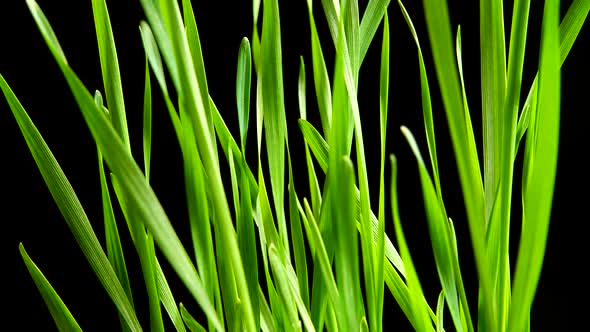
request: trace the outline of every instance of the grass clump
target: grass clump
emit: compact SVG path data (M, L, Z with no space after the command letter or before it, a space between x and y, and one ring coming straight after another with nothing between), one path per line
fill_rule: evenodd
M383 331L385 286L416 331L450 330L465 331L522 331L530 328L530 313L541 271L548 232L557 164L560 111L560 69L590 10L589 0L574 0L560 26L559 0L548 0L544 3L538 74L521 108L524 57L531 0L515 0L509 35L505 30L502 0L480 0L480 29L483 154L481 166L463 79L461 32L451 27L446 0L423 0L424 10L436 76L453 145L467 218L471 238L479 285L479 303L468 303L453 221L446 211L440 179L429 77L418 36L410 16L400 0L396 7L387 0L370 0L362 14L357 0L321 1L332 40L319 40L312 0L307 0L311 38L311 59L301 58L298 82L299 128L304 141L309 197L298 196L289 146L284 88L279 0L253 1L254 31L239 46L236 86L236 103L239 139L233 137L209 93L199 33L190 0L140 0L147 20L139 24L146 59L143 112L143 163L135 161L132 154L116 47L105 0L91 0L105 92L90 93L70 66L50 23L34 0L27 0L29 10L70 88L97 146L104 221L105 240L100 242L75 193L54 156L4 78L0 75L0 86L46 184L82 251L119 313L122 330L141 331L121 242L130 240L138 254L149 305L149 330L162 331L168 318L178 331L299 331ZM441 289L436 308L427 302L405 238L398 202L396 157L387 153L390 64L389 10L400 9L417 46L424 125L429 159L425 159L410 129L400 128L416 158L428 228ZM150 185L152 100L153 89L161 92L181 150L192 244L189 251L181 241ZM379 85L380 165L378 190L369 189L366 149L357 94L362 63L372 42L381 45ZM59 330L80 330L80 326L21 244L19 251ZM512 272L509 251L513 187L516 166L522 166L522 232ZM165 258L202 310L205 318L199 321L174 296L159 260ZM313 81L320 121L319 130L307 120L306 84ZM248 164L245 155L251 116L256 127L257 165ZM323 48L335 47L334 75L329 75L324 54ZM391 211L397 247L384 231ZM229 185L222 180L222 163L229 165ZM370 194L378 194L377 215L372 210ZM518 148L523 149L524 165L515 165ZM305 60L312 65L313 80L307 80ZM128 227L130 239L120 238L119 227ZM114 205L120 206L124 222L114 214ZM316 164L326 177L318 177ZM452 319L443 324L445 313ZM380 28L382 39L374 38Z

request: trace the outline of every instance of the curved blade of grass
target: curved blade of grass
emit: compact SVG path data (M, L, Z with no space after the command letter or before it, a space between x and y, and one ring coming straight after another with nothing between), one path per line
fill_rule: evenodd
M294 299L296 303L303 325L307 331L316 331L311 320L308 310L305 305L301 296L298 286L298 280L299 278L292 266L289 263L283 264L289 285L291 290L294 295Z
M383 32L380 79L380 128L381 150L380 180L379 195L378 219L379 223L378 228L374 259L376 262L375 276L376 298L375 302L377 307L382 308L384 299L384 274L385 252L385 182L384 178L385 174L385 161L386 157L385 153L389 89L389 56L390 50L389 21L387 13L385 13ZM383 321L383 310L378 310L376 319L379 323ZM377 326L380 332L383 328L381 323Z
M407 128L402 126L401 129L417 160L422 188L423 194L424 204L427 216L428 226L438 273L448 306L457 331L462 331L467 328L462 326L457 287L457 283L453 263L452 241L448 232L447 218L442 207L442 202L437 195L416 142L412 134Z
M160 290L157 281L157 273L159 272L156 268L157 261L155 251L153 236L148 231L144 254L146 256L144 265L149 269L148 273L144 273L144 277L148 290L151 330L154 331L164 331L163 320L160 304ZM151 144L151 85L149 73L149 63L146 54L144 98L144 117L143 140L144 162L144 171L146 180L149 184L150 178ZM142 227L141 233L143 237L144 231Z
M276 332L275 322L274 318L266 300L263 292L260 286L258 288L258 294L260 306L260 313L261 331L266 332Z
M210 132L214 157L217 158L217 149L213 119L209 105L206 101L208 94L208 87L204 62L199 35L197 27L196 21L191 2L190 0L182 0L182 9L186 33L187 42L195 71L199 90L200 88L200 94L205 99L203 104Z
M559 27L559 1L545 2L542 30L540 61L538 106L534 115L525 154L531 154L528 158L529 163L522 178L529 180L525 183L523 195L523 226L514 279L513 294L507 329L511 331L522 330L526 327L539 278L542 266L547 238L556 173L559 135L560 101L560 80Z
M144 171L146 179L149 183L150 175L151 151L152 129L152 107L151 86L151 82L149 70L149 61L146 54L145 78L144 99L143 126L143 144L144 166Z
M299 126L305 139L314 155L321 169L325 172L327 171L328 163L329 146L316 129L308 122L303 119L299 119ZM387 235L385 235L385 255L388 259L403 276L405 276L405 269L401 258ZM378 222L377 217L371 212L371 219L373 235L377 240ZM357 206L360 206L360 198L357 198ZM357 193L357 197L361 196Z
M141 327L138 321L133 307L130 302L97 238L83 209L74 191L58 163L22 106L2 76L0 74L0 88L3 92L5 97L26 141L44 180L74 237L98 278L132 331L141 331ZM47 41L56 40L54 33L46 34ZM46 17L37 15L41 23L46 22ZM33 6L33 11L37 9L35 2L29 1L28 4ZM92 97L88 94L88 102L95 106ZM54 49L55 54L60 54L61 47ZM94 110L100 114L101 110Z
M402 2L397 0L405 20L411 32L418 50L418 56L420 71L421 92L424 123L432 170L438 196L442 198L438 166L438 161L436 149L436 143L430 91L426 69L419 40L411 18L404 6Z
M102 73L104 87L107 102L107 106L111 113L111 120L116 131L122 139L128 150L130 150L129 136L126 117L122 87L116 48L112 29L108 11L105 0L92 0L93 14L98 44Z
M311 156L308 143L304 139L306 162L308 172L308 176L310 195L314 216L319 217L321 202L321 193L314 165ZM300 59L300 70L298 84L298 92L300 116L305 120L307 115L306 104L306 85L305 64L302 56ZM304 300L306 299L305 294L303 294ZM309 304L309 300L305 302Z
M158 290L158 295L175 328L179 332L185 332L186 330L178 308L175 300L168 283L164 275L164 273L157 259L155 261L155 265L157 269L156 279Z
M457 162L457 166L467 213L469 226L478 274L483 293L482 306L487 317L495 317L492 301L492 283L490 270L485 252L485 212L484 195L477 154L473 137L469 132L464 108L461 93L450 29L450 24L446 0L424 0L425 15L437 73L454 149ZM490 319L486 324L490 330L496 330L494 320Z
M425 304L423 292L410 255L409 249L406 242L399 216L399 210L397 200L397 163L395 156L391 155L392 174L391 177L391 201L392 211L396 235L402 256L406 267L408 290L412 312L416 319L414 327L420 332L430 330L432 326L428 314L428 310Z
M313 70L314 84L318 106L324 136L327 140L330 131L332 114L332 95L329 78L326 65L324 58L322 49L317 30L316 25L311 6L308 7L310 24L312 57L312 66Z
M269 261L273 272L274 278L279 290L287 312L286 313L287 317L283 317L284 319L283 326L286 331L294 331L301 330L301 323L298 316L298 312L295 297L291 291L285 270L282 265L281 260L274 244L270 244L268 251Z
M149 263L156 271L155 279L157 290L157 296L165 308L177 331L181 332L185 331L184 325L172 293L153 249L153 237L150 236L146 242L149 243L149 248L144 250L150 250L150 259ZM115 176L111 172L111 181L122 211L128 226L133 244L138 248L135 239L137 233L141 236L141 231L136 231L130 221L129 208L128 210L126 199L125 201L123 190L119 184ZM155 303L151 302L150 305L155 307Z
M375 298L375 274L373 262L374 250L373 231L371 221L370 201L363 139L359 108L356 93L356 71L355 65L357 50L348 48L345 32L345 24L341 21L339 31L335 77L334 99L336 102L333 108L342 107L341 111L334 114L330 138L331 148L329 162L330 168L334 169L336 160L348 154L349 128L353 127L354 131L360 194L360 209L361 249L362 249L365 290L367 297L369 317L369 326L376 331L377 317L377 311L383 309L376 307ZM355 17L356 13L355 6L344 6L346 16ZM353 32L351 47L355 47L355 36ZM354 18L352 18L353 22L347 25L355 26ZM349 106L353 113L348 115ZM354 31L354 27L348 30ZM327 172L329 178L331 172Z
M475 139L469 109L465 84L463 72L462 51L461 30L460 24L457 29L456 44L456 53L458 69L461 86L463 100L465 120L467 132L468 137L467 142L469 144L469 148L473 151L477 151L475 144ZM439 194L439 196L443 196ZM492 208L493 211L493 205Z
M448 225L451 243L452 247L453 265L455 275L457 282L456 281L460 303L460 309L461 319L462 325L466 327L466 330L470 332L474 331L473 323L470 312L466 294L462 276L460 268L458 250L456 235L452 219L450 217L448 220Z
M245 153L246 140L248 129L250 106L251 73L251 53L250 44L247 38L244 37L240 45L238 56L236 90L236 94L240 134L240 138L242 153Z
M148 63L152 69L160 87L163 92L168 90L166 83L162 62L158 46L154 38L153 33L149 25L144 21L142 21L139 26L142 42L146 55L148 59Z
M107 256L120 282L126 293L130 303L133 307L133 299L124 256L119 235L118 228L116 223L104 168L104 161L100 149L97 148L99 169L99 174L101 190L101 194L105 232L105 239L107 250ZM96 90L95 101L99 108L103 109L101 93ZM122 317L120 317L123 331L127 329L127 325Z
M332 214L338 222L336 229L336 238L335 263L337 282L338 287L341 291L341 300L340 317L345 318L340 321L342 330L348 331L359 325L365 309L359 305L358 300L362 298L359 273L358 242L355 219L356 215L355 192L355 180L354 169L352 163L348 157L344 157L337 163L336 170L336 177L337 181L332 181L333 191L335 195L332 201Z
M337 45L338 37L338 26L340 18L340 9L339 0L321 0L322 5L327 22L329 30L331 34L334 45ZM307 5L311 8L311 4L309 1Z
M377 30L385 14L386 15L390 0L369 0L369 1L363 15L360 25L360 29L359 68L362 63Z
M279 8L277 0L263 1L263 25L261 43L261 64L260 77L262 88L262 104L264 112L264 122L266 143L267 147L270 179L280 238L283 243L283 249L289 258L288 234L285 217L284 206L285 144L287 137L286 117L285 112L283 84L282 58L280 28Z
M182 146L184 163L185 185L189 218L193 248L198 270L209 297L213 299L216 305L217 311L220 316L220 320L223 320L223 312L221 302L220 288L213 244L213 237L211 231L209 205L206 193L206 181L202 162L198 153L195 140L188 139L183 141ZM195 137L191 124L184 121L182 125L184 137ZM212 323L210 320L209 324L211 327Z
M185 104L187 113L196 133L197 146L202 157L204 169L207 173L208 187L215 214L215 220L220 232L222 252L227 253L232 268L226 272L233 272L242 305L245 331L251 331L255 329L255 321L242 262L232 221L216 155L216 149L210 135L202 133L210 133L208 125L206 110L204 104L209 102L208 96L201 95L196 74L190 58L190 53L178 5L174 0L160 1L160 8L166 22L175 57L173 61L168 63L169 68L177 65L180 82L178 93L181 101ZM141 0L147 15L149 8L148 0ZM162 44L160 49L167 44ZM148 16L150 22L153 20ZM153 21L157 23L157 18Z
M155 75L165 99L168 111L174 126L183 153L187 153L184 149L188 149L183 139L184 136L182 126L169 96L165 80L160 54L149 26L146 22L141 22L140 29L145 52L148 59L147 63L152 69ZM156 258L157 276L158 295L177 331L182 332L186 330L175 300L160 265ZM146 72L146 86L149 87L144 95L144 146L151 146L151 80ZM216 273L216 268L212 269L208 269L199 268L199 272L205 270L205 273L201 272L204 284L210 287L207 281L213 279L207 275ZM209 228L205 228L196 233L212 242ZM219 291L216 296L217 311L220 313L221 321L223 317L221 308ZM146 177L149 181L149 162L150 158L145 161ZM209 261L214 261L214 257L212 251L212 245L209 245L211 251ZM191 227L193 238L195 238L195 230L191 222ZM196 168L184 166L185 170L193 170ZM186 180L187 185L191 184L193 180ZM144 151L150 151L150 148L144 148ZM202 259L205 255L196 256ZM217 280L216 274L213 280ZM149 101L146 99L149 94ZM200 262L198 259L197 266ZM147 104L149 108L145 107Z
M504 112L499 111L504 109L504 103L506 87L506 57L504 28L503 5L501 0L480 0L480 42L482 113L483 131L484 175L485 215L488 220L500 178L502 151L502 136L505 132ZM499 223L499 219L491 221L492 227L500 227L492 224ZM486 319L495 319L495 317L489 317Z
M444 323L443 325L444 317L444 311L445 295L444 290L442 290L438 297L436 311L437 320L436 325L436 331L439 332L443 332L444 330Z
M206 332L207 330L194 319L192 315L188 312L182 303L180 303L180 312L183 320L186 325L191 332Z
M307 201L304 199L305 212L299 205L298 207L304 226L314 261L314 262L318 264L326 285L328 295L335 307L339 306L340 297L334 276L332 270L330 260L320 232Z
M64 303L41 271L30 258L25 249L22 243L19 243L19 250L22 258L28 270L31 277L35 283L47 307L50 312L59 331L64 332L82 331L82 330Z
M252 204L248 179L246 175L246 162L244 158L237 160L235 156L233 161L236 161L239 177L240 194L239 201L240 206L238 215L236 219L237 223L237 229L238 243L245 270L249 291L252 294L256 294L258 287L258 264L254 223L252 209ZM258 296L252 296L251 301L254 314L260 312ZM260 316L256 314L255 318L256 330L260 331Z
M282 246L275 227L271 209L269 202L262 170L259 158L259 166L258 170L259 186L256 209L254 216L258 224L260 247L266 250L262 250L263 263L267 287L267 293L269 297L270 305L272 312L274 325L280 327L283 320L284 312L284 305L279 297L270 274L268 254L267 248L272 244L278 247Z
M344 35L346 38L346 42L348 50L348 55L350 60L353 76L356 83L358 80L358 74L360 66L359 58L360 54L359 52L360 42L360 24L358 2L357 0L342 1L342 8L343 14L341 14L344 31Z
M182 280L210 319L215 322L217 329L221 326L211 302L204 289L196 271L154 193L147 183L139 168L110 124L94 103L90 95L73 71L67 64L62 54L56 51L57 47L51 42L55 41L48 37L54 34L47 32L52 30L43 13L33 0L29 0L27 3L47 43L63 73L79 106L83 116L94 138L110 168L120 181L129 199L137 203L138 220L145 224L153 235L160 248Z
M136 203L127 199L128 195L121 186L115 175L112 175L111 179L120 206L128 225L132 240L140 260L141 269L147 293L150 315L150 330L159 331L163 331L163 322L161 312L157 282L156 284L155 249L153 243L153 239L149 233L147 235L143 225L137 222L137 208Z
M514 168L514 155L516 128L520 98L520 90L524 61L530 2L529 0L519 0L514 3L513 15L511 27L510 44L508 62L507 85L504 108L501 117L502 134L499 140L501 155L497 156L499 164L499 188L493 201L488 201L490 211L497 205L500 210L490 214L491 235L489 239L494 241L494 227L499 234L498 243L487 244L491 249L491 262L497 266L492 270L496 271L496 300L498 308L496 320L505 327L509 310L511 293L510 286L509 240L510 228L510 216L512 197L512 187Z
M293 251L297 278L299 283L299 292L305 308L310 309L308 278L307 258L306 255L302 228L297 206L297 199L293 177L291 160L289 152L288 156L289 172L289 184L288 188L289 200L289 217L290 221L291 241L293 245Z
M587 17L590 10L590 1L586 0L574 0L568 9L568 10L560 25L559 34L560 32L560 43L559 47L560 51L560 64L563 65ZM538 74L530 89L518 121L516 139L516 146L515 151L517 150L523 136L529 125L529 116L531 106L535 104L532 98L537 93L538 87Z

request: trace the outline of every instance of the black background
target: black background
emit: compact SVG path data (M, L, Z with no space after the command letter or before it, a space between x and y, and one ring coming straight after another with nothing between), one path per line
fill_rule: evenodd
M47 190L6 103L0 98L0 141L2 180L0 189L3 297L2 322L10 330L54 330L52 320L18 253L18 243L22 242L85 330L98 331L117 329L119 324L115 309L84 258ZM586 157L587 147L589 54L590 29L585 25L562 69L562 112L560 154L552 221L543 271L532 313L532 329L539 331L578 330L585 319L577 305L587 300L587 282L582 270L588 261L585 229L588 182ZM7 0L0 3L0 71L21 101L55 155L76 191L101 242L104 238L95 146L58 67L47 49L23 0ZM413 130L423 154L427 153L422 121L416 48L396 2L392 1L389 10L391 26L391 84L387 150L398 155L401 216L412 253L429 302L433 307L440 288L429 241L415 160L399 131L400 124ZM249 1L194 1L210 92L234 136L239 137L235 101L235 80L237 53L241 38L252 34L252 7ZM308 113L312 123L319 126L312 79L309 23L305 1L280 1L284 79L289 136L299 195L306 196L306 175L301 135L297 127L297 80L300 54L306 59L308 80ZM420 1L406 1L406 7L412 16L422 44L431 85L443 193L449 214L456 224L463 271L472 311L476 306L477 283L456 168L437 85ZM144 57L138 26L143 14L137 0L107 1L116 38L132 146L136 160L142 161L141 134ZM39 4L52 24L71 65L90 91L103 90L90 1L61 1L39 0ZM153 187L186 246L190 248L180 153L158 90L154 89L152 176ZM377 207L379 156L379 99L380 27L361 70L359 93L368 163L373 209ZM466 86L478 144L481 145L480 87L479 82L479 11L477 1L449 1L452 23L462 25ZM532 1L523 87L528 91L537 67L542 1ZM120 227L134 291L134 299L142 325L149 326L142 276L125 227ZM315 0L315 15L330 73L333 63L333 48L319 1ZM385 316L392 327L405 331L411 328L386 289ZM520 209L519 182L515 182L511 257L516 257ZM171 270L168 275L178 301L184 302L193 313L199 309ZM255 157L255 126L252 112L248 150L250 157ZM506 2L505 21L510 21L512 3ZM392 222L388 222L387 233L393 238ZM571 1L562 1L563 14ZM222 168L224 176L229 177L228 169ZM359 1L362 11L367 1ZM521 167L519 163L516 167L518 179ZM254 158L249 166L255 171Z

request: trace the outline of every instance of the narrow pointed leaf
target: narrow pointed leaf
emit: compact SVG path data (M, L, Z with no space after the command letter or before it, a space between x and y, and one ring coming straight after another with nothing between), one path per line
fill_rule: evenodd
M18 247L23 260L45 303L52 316L57 327L60 332L67 332L82 331L82 330L72 315L59 296L40 270L28 255L21 242Z
M240 129L240 139L242 152L245 153L245 147L248 128L250 105L251 73L251 53L250 44L247 38L244 37L239 48L237 71L236 92L239 125Z
M183 320L186 325L191 332L206 332L207 330L193 318L193 317L186 309L182 303L180 305L180 312Z
M0 87L20 128L44 180L74 237L98 278L132 331L141 331L141 327L138 321L133 307L130 302L97 238L83 209L73 189L58 163L22 106L2 76L0 74ZM27 2L45 32L52 31L46 27L47 21L33 1ZM92 97L88 94L88 101L99 115L103 116L95 105ZM48 41L56 40L53 33L47 33L46 37ZM59 56L61 48L55 47L55 53Z
M514 279L513 294L508 323L508 330L522 330L526 327L541 271L547 238L556 173L559 135L560 101L560 76L559 31L558 27L559 17L559 1L545 2L542 30L540 60L538 105L533 116L525 154L530 154L523 178L528 180L525 184L523 191L523 226Z
M92 0L92 6L101 65L103 81L108 108L112 114L111 117L113 125L116 131L120 136L127 147L130 150L129 136L125 111L121 79L116 48L110 19L105 0Z

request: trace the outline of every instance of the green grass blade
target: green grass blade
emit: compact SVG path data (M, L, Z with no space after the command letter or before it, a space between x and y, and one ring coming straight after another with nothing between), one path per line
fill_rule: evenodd
M255 232L249 183L247 177L246 162L243 158L236 161L239 177L240 189L241 191L239 201L240 206L237 221L237 229L238 243L244 264L247 282L250 294L257 294L258 286L258 264ZM251 300L253 313L257 313L261 310L258 296L252 296ZM260 316L256 314L255 319L256 330L260 331ZM235 160L240 157L234 157Z
M366 316L363 316L363 317L360 323L360 329L358 329L362 332L369 332L369 328L367 323Z
M432 169L437 192L437 194L442 198L440 183L436 145L434 126L430 89L423 56L419 40L411 18L409 14L400 0L397 0L405 20L411 32L418 50L418 56L420 71L421 92L423 116L426 135Z
M174 52L174 59L167 63L169 68L177 67L179 78L178 94L181 101L186 107L186 111L194 130L198 148L208 180L209 197L215 212L215 221L219 229L221 252L227 254L231 270L226 270L227 273L233 272L242 305L245 331L251 331L255 329L255 320L251 305L243 264L241 259L231 216L229 212L227 199L224 188L214 145L210 131L205 104L209 102L208 96L200 94L199 82L192 61L178 5L175 1L168 0L159 2L162 15L161 21L166 21L171 45ZM141 0L152 27L154 23L158 23L158 19L152 19L148 13L150 7L148 0ZM166 44L162 42L159 49L163 49ZM158 33L155 29L156 36L158 40ZM226 279L230 279L229 274Z
M50 312L59 331L64 332L82 331L82 330L64 303L41 271L30 258L21 242L19 244L19 250L22 258L29 272Z
M199 90L200 88L200 94L204 100L203 104L211 137L213 152L213 156L217 159L217 146L215 143L215 131L213 123L213 118L211 112L209 103L206 100L209 94L204 61L202 53L200 40L195 17L192 6L191 1L183 0L182 5L186 34L189 49L195 71Z
M329 30L331 34L334 45L336 45L338 40L338 26L340 19L340 8L338 0L321 0L322 5L327 22ZM311 4L309 1L308 4L309 8L311 8Z
M185 332L186 330L182 318L175 300L168 283L164 275L164 273L159 263L156 258L155 265L157 269L156 279L158 290L158 295L162 303L174 326L178 332Z
M468 138L467 142L471 151L477 151L475 144L475 140L471 118L468 103L463 72L462 53L461 28L459 24L457 29L456 44L456 50L457 62L459 74L461 85L464 109L464 113Z
M262 290L259 285L258 290L258 294L260 306L260 313L261 331L266 332L276 332L276 324L274 318L266 300L264 294Z
M262 88L262 103L264 115L264 124L271 185L280 238L283 243L282 247L286 252L288 258L289 252L288 238L284 207L285 144L287 137L286 117L285 112L283 84L282 56L280 30L279 8L277 0L263 1L263 27L261 43L261 64L260 77Z
M282 245L279 238L274 222L263 175L259 159L259 167L258 171L259 185L256 210L254 214L254 217L258 225L260 244L263 259L263 263L270 305L273 315L275 325L280 328L283 321L284 310L284 305L280 299L274 285L270 272L268 253L268 249L271 244L278 248Z
M238 56L236 90L236 94L240 134L240 138L242 153L245 153L246 140L248 129L250 106L251 73L251 51L250 44L247 38L244 37L240 45Z
M283 317L284 320L283 325L286 331L296 331L301 329L301 323L298 316L297 306L295 302L295 297L290 288L285 269L282 265L279 255L275 246L271 244L268 250L269 261L273 272L275 282L278 286L281 298L285 305L287 317Z
M293 250L296 272L299 284L299 292L305 308L309 309L310 305L308 279L308 271L306 254L302 228L297 205L297 198L295 190L295 184L293 179L291 159L289 154L288 160L289 166L289 184L288 189L289 193L289 213L291 237L291 242L293 246Z
M321 122L324 135L327 139L330 131L332 114L332 95L328 73L321 45L318 34L314 17L312 13L311 7L309 7L309 15L311 35L312 63L315 90L320 117Z
M175 327L177 331L181 332L185 331L184 325L172 293L164 274L153 249L153 238L150 234L146 242L141 244L136 243L136 234L142 235L141 230L137 231L134 225L130 224L131 218L124 195L123 190L119 184L115 176L111 173L111 181L122 211L128 226L133 244L139 249L138 245L143 245L143 250L147 252L149 250L148 254L140 254L149 258L148 264L152 266L152 268L156 269L155 281L157 289L157 298L159 298ZM155 308L156 304L153 300L155 297L152 292L152 298L150 299L150 306ZM153 287L150 278L147 281L151 287ZM145 273L153 273L151 270ZM149 248L145 246L149 243ZM149 308L153 310L158 310L156 309Z
M299 126L306 141L314 155L321 169L325 172L327 171L329 146L316 129L308 122L300 118L299 122ZM385 255L404 277L405 275L405 269L401 258L387 235L385 235ZM375 239L377 238L378 224L378 219L371 211L371 219L373 235ZM357 198L357 206L360 206L360 198ZM360 193L356 196L359 197Z
M453 249L452 244L448 230L447 218L443 208L443 204L437 195L416 142L412 134L407 128L402 126L401 130L408 142L416 158L418 165L423 194L424 204L427 216L428 226L438 273L448 306L457 331L463 331L465 328L461 323L459 302L453 260Z
M386 12L390 2L390 0L370 0L368 3L363 15L360 26L360 55L359 68L362 63L371 43L378 28Z
M176 111L170 100L165 80L160 54L148 23L142 22L140 29L145 50L148 57L148 62L155 74L165 99L168 110L183 153L187 195L188 201L192 203L204 197L204 187L202 175L202 163L198 162L198 155L194 156L196 149L195 142L191 140L186 141L182 138L193 133L184 134L184 130ZM201 203L197 206L205 207L194 211L195 204L188 204L189 210L189 219L191 226L191 233L195 255L197 259L197 267L206 288L211 297L215 296L215 303L221 321L223 322L223 313L221 305L220 294L212 242L212 236L209 226L209 220L205 204ZM161 268L157 262L157 280L159 297L174 325L177 331L185 331L184 324L172 293ZM190 198L195 196L195 190L199 193L195 199ZM204 227L200 224L205 221ZM196 180L201 181L195 185Z
M333 189L332 210L332 215L338 222L336 229L336 238L335 263L337 282L338 287L341 291L341 300L340 317L345 319L339 321L342 330L347 331L352 330L359 325L365 309L359 306L358 300L362 298L360 283L360 276L358 252L358 240L355 221L356 213L355 194L355 178L353 165L349 158L345 157L338 162L335 170L336 180L330 183Z
M215 255L213 245L213 238L211 230L209 210L209 205L206 194L206 181L202 163L194 140L189 139L183 141L182 147L184 163L185 183L185 187L193 247L194 255L196 260L198 272L201 277L209 297L213 299L216 304L217 311L221 318L223 313L221 306L220 290L215 259ZM195 137L189 122L183 122L183 136L188 137ZM213 324L210 320L209 325Z
M319 216L321 205L321 193L314 165L307 142L304 140L305 151L309 185L310 195L312 207L315 216L318 218ZM305 64L302 56L301 58L300 65L300 71L298 83L298 93L300 116L304 121L307 117L306 100L306 83ZM305 293L304 296L305 301Z
M187 310L181 302L180 305L180 312L183 320L186 325L191 332L205 332L207 331L203 326L199 324Z
M515 155L514 146L520 96L520 90L522 79L529 14L530 0L519 0L514 3L513 15L511 29L508 64L506 98L504 108L504 113L501 117L503 132L499 140L501 145L500 149L502 153L500 157L500 183L497 196L491 204L496 205L500 208L498 212L490 213L492 228L496 218L500 218L499 225L500 238L498 245L492 244L492 249L497 245L497 250L492 250L492 262L497 262L497 294L498 316L497 320L501 326L505 326L508 316L511 295L510 282L509 242L513 176L514 172L513 156Z
M218 328L221 326L211 302L205 291L196 271L154 193L147 183L139 168L113 128L102 113L96 106L91 96L69 66L62 54L58 53L52 39L48 37L53 34L47 32L52 30L44 15L34 1L28 0L29 7L47 43L63 73L78 104L84 118L94 138L110 168L120 181L129 199L137 203L139 220L146 225L164 254L187 287L206 313L209 318L213 320Z
M344 28L344 34L346 38L346 42L348 49L348 55L350 60L353 76L354 74L355 82L358 81L358 74L360 66L359 58L360 40L359 14L358 1L356 0L352 0L350 1L343 1L342 9L343 13L341 18Z
M311 252L312 252L314 263L318 265L325 282L328 295L335 308L339 306L340 297L336 283L332 270L330 260L323 240L316 221L306 200L304 200L305 213L299 206L301 218L303 222Z
M107 182L104 167L104 161L99 150L98 151L99 170L100 178L101 192L105 233L105 239L107 250L107 256L120 282L126 293L131 305L133 305L133 300L123 252L113 210ZM126 329L127 325L121 316L122 329Z
M101 195L103 211L103 216L105 231L105 241L107 249L107 256L116 274L128 297L130 303L133 305L132 293L119 234L114 214L104 167L104 160L99 148L97 148L99 171L99 177L101 189ZM105 114L108 114L105 108L103 107L102 96L98 90L95 93L95 102L98 108L105 110ZM123 330L127 329L127 325L122 317L120 317Z
M83 209L73 189L58 163L22 106L2 76L0 74L0 88L3 92L5 97L26 141L44 180L74 237L98 278L132 331L141 331L141 327L138 321L133 307L130 302L97 238ZM33 1L28 2L42 26L47 21ZM48 41L56 40L53 32L45 34ZM61 54L61 48L53 48L55 54ZM92 97L88 94L88 102L95 106ZM103 110L94 109L97 113ZM43 27L44 31L52 31Z
M111 179L120 206L128 225L132 240L140 260L141 269L147 293L148 301L150 324L150 330L157 331L163 331L163 322L161 313L160 302L156 280L155 251L152 237L148 232L146 235L145 227L140 223L138 223L137 204L133 201L127 199L128 195L123 187L121 187L119 180L113 175Z
M519 331L525 329L530 316L530 310L540 275L545 249L550 218L557 163L559 132L560 106L560 80L559 27L559 1L545 2L542 30L540 60L538 107L533 115L525 152L528 156L528 165L522 177L528 181L524 184L523 197L523 226L514 279L513 294L509 317L507 331Z
M142 42L146 55L148 59L148 63L152 69L160 87L163 92L168 90L166 83L164 71L161 58L160 53L151 29L149 25L144 21L142 21L139 26Z
M445 294L443 289L439 295L437 302L436 313L437 318L436 327L436 331L439 332L443 332L444 330L444 323L443 325L444 319L444 312Z
M563 65L587 17L590 10L590 1L586 0L574 0L567 12L560 25L560 46L560 64ZM534 95L536 95L538 88L538 81L536 77L529 92L518 121L517 130L515 151L516 151L524 134L528 127L530 110L531 106L535 104L532 99Z
M144 165L144 169L145 177L149 183L150 175L151 151L152 133L152 113L151 80L149 70L149 61L146 54L145 81L144 96L143 129L143 147Z
M384 275L385 253L385 182L384 178L385 174L385 161L386 157L385 153L388 105L389 89L389 58L390 50L389 21L387 13L385 13L383 32L382 52L381 57L380 88L380 124L381 154L380 177L378 217L379 224L374 259L376 262L375 274L376 278L375 284L376 290L376 307L383 307L384 299ZM377 310L377 322L383 322L383 310ZM379 323L377 327L382 332L382 323Z
M391 204L396 236L406 268L408 288L412 312L415 317L414 327L418 332L428 331L432 328L427 308L425 304L424 297L408 247L405 238L399 216L399 210L397 200L397 162L394 156L391 155L392 172L391 181Z
M122 139L128 150L130 150L129 136L126 117L120 72L112 28L108 11L105 0L93 0L92 4L94 20L98 44L102 73L104 87L107 102L107 106L111 113L111 117L113 125L116 131Z
M504 108L504 102L506 86L506 59L504 25L503 8L502 0L480 0L480 36L481 80L482 108L484 167L484 184L485 198L486 220L489 218L492 204L500 178L502 147L501 140L504 133L504 113L499 111ZM487 318L496 319L491 317Z
M349 56L350 52L345 38L338 39L334 100L347 100L346 110L349 106L352 110L352 119L346 116L347 111L339 112L339 116L334 116L334 121L330 139L332 149L330 155L330 165L334 165L333 157L338 158L348 155L346 144L348 144L348 128L353 124L357 161L357 169L359 181L360 201L361 248L362 248L365 289L368 299L369 325L374 330L377 323L377 311L383 309L376 307L374 292L375 292L375 277L373 267L374 246L367 173L364 146L359 108L356 93L356 80L354 63ZM344 35L344 24L340 23L340 36ZM344 85L342 95L338 91L340 84ZM356 50L352 50L354 59Z
M457 242L456 238L456 234L453 223L451 218L449 218L448 222L450 238L451 240L454 269L455 275L457 282L456 282L460 299L460 309L462 325L466 326L466 330L470 332L474 331L473 323L470 312L460 267Z
M284 266L288 282L291 290L294 295L294 299L298 309L303 325L307 331L315 331L309 312L301 296L298 286L298 280L299 278L292 266L289 263Z
M424 0L425 15L438 79L454 148L461 185L466 208L474 253L478 274L483 292L482 306L487 317L495 317L492 301L492 283L490 269L485 252L485 212L484 195L478 159L472 134L469 133L461 92L455 59L446 0ZM495 323L492 318L489 322L490 330L495 330Z

